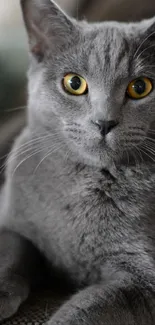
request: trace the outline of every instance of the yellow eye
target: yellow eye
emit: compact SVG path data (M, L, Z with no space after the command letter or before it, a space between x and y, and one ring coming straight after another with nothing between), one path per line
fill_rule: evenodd
M141 78L136 79L131 82L128 86L127 91L128 96L133 99L141 99L149 95L153 88L153 85L151 80L145 77L141 77Z
M82 95L86 94L88 91L88 87L87 83L85 79L79 75L74 74L72 73L68 73L63 79L63 85L65 90L69 93L73 95L79 96Z

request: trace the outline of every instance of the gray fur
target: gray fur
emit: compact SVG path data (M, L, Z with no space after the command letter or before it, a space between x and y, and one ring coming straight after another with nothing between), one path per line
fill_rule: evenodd
M109 325L155 325L155 319L155 186L155 176L153 126L155 120L154 89L146 99L132 100L127 97L126 90L129 82L138 77L145 76L155 79L155 60L154 56L155 38L155 18L134 24L123 24L115 22L106 22L98 24L89 24L68 18L51 0L22 0L22 7L30 41L31 61L28 75L29 83L28 121L26 128L15 142L7 163L6 180L1 193L1 240L3 248L0 252L0 307L0 319L11 316L26 298L41 256L30 245L34 245L48 261L52 268L63 271L74 284L78 291L49 321L48 325L80 325L85 324L94 325L98 324ZM77 97L65 93L62 87L62 79L67 72L76 72L88 80L89 94ZM118 124L106 137L106 145L95 123L96 120L117 120ZM13 299L5 297L12 292Z

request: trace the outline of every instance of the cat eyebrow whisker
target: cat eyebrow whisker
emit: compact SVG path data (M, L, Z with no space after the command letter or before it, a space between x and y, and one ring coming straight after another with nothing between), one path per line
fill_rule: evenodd
M151 65L149 66L145 66L145 69L149 68L147 69L151 68L155 68L155 65Z
M140 53L137 57L136 59L138 60L141 55L146 51L151 48L155 47L155 44L153 44L149 46L142 50L142 52L140 52Z
M153 80L155 80L155 73L153 73L153 72L148 70L146 71L145 69L145 72L143 68L141 72L140 70L140 73L145 73L146 74L147 72L147 77L149 77Z
M155 31L154 31L148 35L142 42L137 49L133 57L134 59L141 48L144 43L153 35L155 34Z
M141 61L136 63L137 68L144 70L145 69L143 68L150 67L149 66L149 64L148 66L146 64L145 67L144 66L146 60L147 64L148 64L148 58L149 60L150 56L146 56L142 58L139 60ZM151 67L154 67L154 65L150 65Z

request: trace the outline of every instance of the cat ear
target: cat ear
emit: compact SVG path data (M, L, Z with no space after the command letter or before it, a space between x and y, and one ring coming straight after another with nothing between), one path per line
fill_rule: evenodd
M143 20L141 23L143 26L144 31L148 33L149 34L154 33L155 35L155 16L154 18Z
M138 33L140 37L146 38L146 41L150 41L155 40L155 16L154 18L142 20L139 24L138 22Z
M141 57L142 54L148 56L148 54L152 56L154 53L152 43L154 46L155 36L155 18L150 18L152 19L147 19L131 24L132 31L131 34L135 42L136 47L137 47L134 57Z
M66 43L75 30L75 26L72 19L69 18L53 1L49 0L21 0L21 5L24 19L28 34L29 39L30 49L34 56L40 61L43 59L47 49L52 46L54 48L59 47Z

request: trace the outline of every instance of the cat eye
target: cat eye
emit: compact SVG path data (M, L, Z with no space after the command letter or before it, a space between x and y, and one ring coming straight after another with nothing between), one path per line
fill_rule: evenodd
M85 79L79 75L71 73L68 73L63 79L63 86L66 92L71 93L69 94L78 96L86 94L88 91L88 85Z
M136 99L136 100L144 98L149 95L153 88L153 86L152 82L149 78L145 77L141 77L141 78L136 79L131 82L128 86L127 91L127 95L132 99Z

